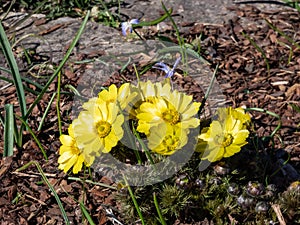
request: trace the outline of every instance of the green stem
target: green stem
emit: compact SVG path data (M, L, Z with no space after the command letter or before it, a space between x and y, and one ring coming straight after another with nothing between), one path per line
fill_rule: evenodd
M158 215L160 219L161 224L163 225L167 225L162 215L162 213L158 203L157 198L155 193L154 191L153 196L154 202Z
M41 120L38 128L37 131L40 131L43 125L45 119L47 115L49 110L50 110L51 106L52 103L56 94L57 93L53 93L51 98L46 108Z
M63 207L62 203L57 194L53 186L52 186L47 178L44 173L41 167L38 162L34 161L31 161L15 171L19 172L26 169L31 165L34 164L37 168L42 177L42 178L44 181L46 183L53 194L57 202L60 209L65 222L68 225L70 225L70 222Z
M137 24L132 24L132 28L135 29L133 28L138 28L146 26L150 26L157 25L157 24L162 22L163 21L170 16L167 15L172 13L172 9L171 9L166 11L169 12L165 14L159 18L151 21L146 22L146 21L141 22Z
M135 197L133 192L129 184L128 183L127 179L126 178L124 174L123 177L123 178L127 187L132 200L135 207L137 211L139 218L141 219L142 225L145 225L144 219L138 204Z
M60 96L61 88L61 72L58 73L58 79L57 77L58 82L57 91L57 99L56 106L57 114L58 122L59 134L62 135L62 127L61 122L60 107L60 98L61 94Z
M170 20L175 30L177 39L178 41L179 47L180 45L180 50L183 64L186 65L187 65L187 54L186 49L184 45L184 40L180 37L180 33L178 28L175 22L172 17L170 12L167 9L163 2L162 1L162 6L167 15L167 16ZM184 75L187 75L186 70L184 70Z
M274 117L278 119L279 123L272 133L271 133L270 137L273 138L273 137L276 133L281 127L282 124L281 117L277 114L273 112L260 108L246 108L245 111L256 111L265 113Z
M43 155L46 160L48 160L48 158L46 152L43 147L42 145L36 136L33 131L28 124L23 118L16 116L22 123L26 127L28 131L32 136L36 143L39 147L42 152Z
M153 160L149 151L149 150L145 144L141 139L140 135L139 134L136 130L136 129L133 128L133 131L135 135L137 138L137 140L141 146L145 153L148 159L153 166L155 164Z
M217 71L218 71L219 65L218 63L214 71L213 76L210 82L210 84L201 103L198 113L198 117L200 118L201 113L204 107L210 93L213 86L213 84L215 80Z
M259 47L253 39L249 37L250 36L245 33L243 31L242 34L246 39L250 41L250 42L262 55L266 64L268 73L268 76L270 76L270 65L269 63L266 55L262 49L262 48Z

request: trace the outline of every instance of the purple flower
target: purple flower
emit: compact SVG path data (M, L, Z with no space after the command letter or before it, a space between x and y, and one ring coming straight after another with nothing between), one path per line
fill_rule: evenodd
M123 36L126 36L127 34L128 28L129 30L129 32L132 33L132 24L138 24L139 22L139 20L137 19L133 19L128 22L123 22L121 23L122 31Z
M181 59L181 57L178 57L175 62L172 69L164 63L160 62L156 63L152 68L154 68L164 71L166 73L165 78L171 78L174 74L175 70Z

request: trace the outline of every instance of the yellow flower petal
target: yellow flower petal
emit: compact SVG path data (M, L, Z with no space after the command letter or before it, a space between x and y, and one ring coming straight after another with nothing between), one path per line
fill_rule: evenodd
M64 171L66 174L68 170L69 172L69 170L75 163L78 157L77 155L73 155L69 160L64 163Z
M238 145L242 146L240 145L245 145L247 143L246 140L249 135L249 131L247 130L240 130L235 136L233 143L234 144Z
M84 159L83 155L79 155L76 162L75 163L73 167L73 173L76 174L80 171L81 171L83 163L84 163Z
M74 142L74 140L71 136L67 135L61 135L60 138L61 143L66 146L72 146Z
M157 91L163 91L165 96L161 97L159 92L157 94L150 102L142 102L138 109L136 117L138 120L138 126L137 130L146 134L147 136L149 133L148 127L149 128L157 126L161 123L168 123L173 126L177 126L178 128L185 129L188 134L190 128L195 128L199 126L200 120L196 118L198 111L192 101L192 97L176 91L171 92L166 95L165 91L171 91L168 86L164 86L163 89L158 87ZM147 126L144 124L146 123L150 124ZM199 104L196 104L197 107ZM159 85L156 86L160 87Z
M58 163L64 163L70 159L74 155L71 151L67 151L62 154L61 155L58 159Z
M150 126L150 124L144 121L142 121L138 123L137 130L138 132L145 133L147 135L149 134Z
M95 103L97 102L97 98L95 97L91 99L89 99L89 101L84 103L82 107L84 108L82 109L89 110L94 110Z
M69 147L71 146L61 145L59 150L59 154L61 155L66 152L72 152L72 148L74 148L74 146L72 147L73 146Z
M241 147L236 145L232 145L228 147L227 146L225 153L224 151L224 156L222 157L229 157L240 151Z

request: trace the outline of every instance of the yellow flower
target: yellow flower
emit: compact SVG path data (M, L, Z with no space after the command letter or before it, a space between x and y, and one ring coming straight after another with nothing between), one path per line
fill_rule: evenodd
M68 131L69 135L61 135L60 138L62 145L59 152L60 156L58 159L59 166L58 168L62 170L66 173L73 165L73 173L76 174L82 169L82 165L85 161L84 156L81 151L79 147L78 149L77 143L74 137L74 134L73 125L71 124L68 129ZM90 164L86 163L87 166L90 166ZM93 159L91 159L92 163Z
M137 131L144 133L148 135L151 128L160 124L163 123L178 127L182 129L185 129L188 134L188 128L195 128L199 126L200 121L197 117L198 109L199 111L200 103L192 102L192 97L184 94L177 91L172 91L169 82L163 85L159 84L153 86L153 88L151 83L148 89L153 91L144 92L144 94L149 93L143 97L145 97L145 101L141 103L136 112L137 113L136 117L138 120L138 124ZM146 100L150 97L150 102ZM150 93L154 93L153 95L149 96Z
M171 155L182 148L187 142L188 139L186 133L181 129L180 128L168 125L169 126L163 126L163 124L158 125L158 127L155 127L150 130L150 133L148 139L148 148L155 152L162 155Z
M91 108L93 108L95 103L100 103L103 101L107 103L118 104L116 105L120 106L121 110L123 110L127 107L131 105L130 104L136 96L138 92L135 92L135 88L129 83L124 83L124 84L119 87L121 88L118 88L113 84L109 86L108 90L103 90L98 94L98 98L96 97L91 99L87 102L83 104L83 108L87 110Z
M121 85L120 88L117 88L114 84L110 86L108 90L104 90L99 93L98 98L107 102L118 103L122 110L124 110L127 106L131 105L128 103L131 103L137 94L135 91L135 88L129 83L125 83Z
M100 156L101 152L108 153L112 148L116 146L118 142L123 136L123 132L122 125L124 121L124 116L120 112L119 107L117 104L110 102L106 102L100 99L94 99L96 98L90 100L92 101L84 105L86 110L81 112L76 120L73 121L75 138L77 142L79 147L83 148L83 153L88 163L96 156ZM108 92L106 97L109 99L110 92ZM112 93L111 100L114 96L114 93Z
M139 82L136 87L135 85L132 90L137 94L133 100L132 99L133 106L129 113L130 113L131 119L135 119L137 114L139 113L139 109L140 105L144 102L153 102L153 101L156 97L160 97L169 95L171 91L171 85L165 82L163 85L161 82L153 83L152 82L148 80L147 82Z
M148 134L151 127L156 126L162 123L164 123L184 129L195 128L199 126L199 120L196 116L199 108L196 104L190 102L189 101L190 105L185 105L185 102L182 102L182 105L177 104L176 98L174 103L169 101L164 98L157 97L150 102L146 102L142 103L139 109L139 113L137 114L138 124L137 130L146 134ZM177 100L180 101L180 99Z
M247 144L246 140L250 132L246 129L241 121L236 119L231 115L220 121L212 121L209 128L202 131L202 134L199 135L199 142L196 151L203 152L202 159L207 159L212 162L217 161L224 157L229 157L240 151L242 146Z
M143 101L148 101L146 100L150 97L156 97L160 96L160 97L164 96L168 96L171 92L171 86L169 81L168 83L166 79L164 82L160 82L152 83L152 82L148 80L147 82L139 82L139 83L136 88L137 88L137 92L139 92Z
M226 108L220 108L217 110L218 120L221 121L225 121L228 116L233 116L236 120L240 120L241 122L245 127L245 128L248 127L251 121L251 118L249 114L244 112L246 111L242 108L241 107L233 109L232 107L228 107Z

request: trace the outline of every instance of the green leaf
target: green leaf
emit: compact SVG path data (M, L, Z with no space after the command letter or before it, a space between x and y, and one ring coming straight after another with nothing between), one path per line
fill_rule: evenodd
M83 32L89 17L90 13L90 11L87 11L86 18L85 16L84 20L81 25L66 54L55 71L53 75L49 78L48 82L47 82L42 90L28 110L27 114L25 115L24 119L27 119L34 108L42 98L43 96L47 91L49 87L53 81L58 75L58 74L61 70L70 56L77 43L78 42L80 37Z
M153 193L153 195L155 207L157 211L160 221L162 225L167 225L165 219L163 217L161 210L159 206L159 204L157 200L156 193Z
M3 156L6 157L11 156L13 155L14 137L14 122L13 105L11 104L6 104L5 107L5 117L4 136L4 151Z
M88 212L86 208L82 202L79 202L81 210L83 214L88 221L90 225L95 225L95 224L92 219L92 218Z
M42 152L43 155L46 160L48 160L48 158L46 152L43 147L42 145L36 136L33 131L30 127L27 122L20 117L17 116L17 117L27 129L28 131L32 136L36 143L39 147Z
M9 65L13 79L15 85L19 103L21 110L22 116L23 118L26 114L27 110L26 109L26 105L24 89L19 71L18 66L15 59L9 42L6 35L3 27L1 23L0 24L0 44L5 57Z
M155 20L154 20L147 22L141 22L137 24L132 24L132 28L135 29L133 28L137 28L145 26L151 26L156 25L161 22L165 20L167 18L168 18L171 13L172 13L172 9L171 9L166 12L168 13L166 13L162 16Z

